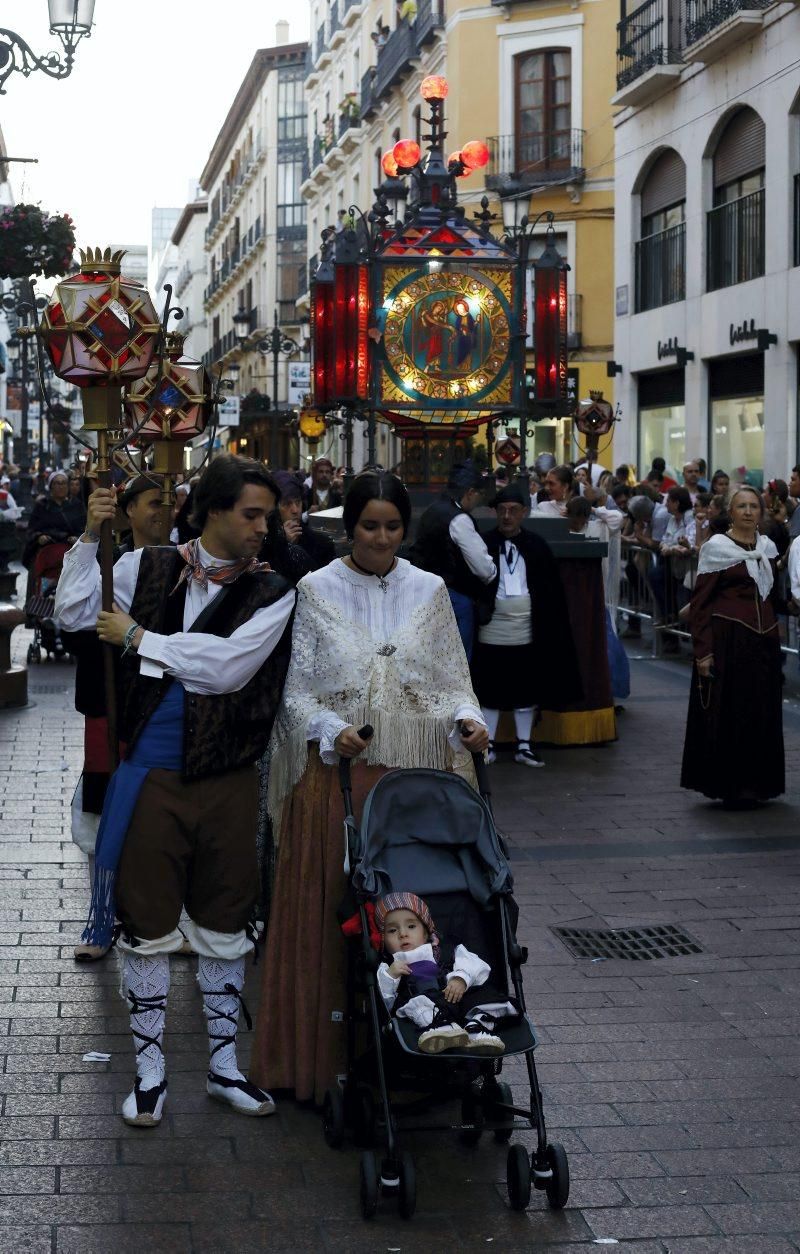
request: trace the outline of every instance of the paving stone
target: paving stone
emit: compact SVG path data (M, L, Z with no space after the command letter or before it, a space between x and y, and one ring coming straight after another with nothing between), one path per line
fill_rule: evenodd
M596 1237L614 1237L618 1240L654 1236L661 1238L719 1233L720 1229L710 1216L711 1207L708 1214L701 1206L668 1206L638 1207L633 1209L591 1210L585 1218Z

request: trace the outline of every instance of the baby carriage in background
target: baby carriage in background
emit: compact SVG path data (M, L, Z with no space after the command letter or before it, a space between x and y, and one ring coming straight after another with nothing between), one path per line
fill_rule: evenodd
M29 571L25 609L27 628L33 629L34 637L28 648L27 663L41 662L43 649L48 657L53 656L59 659L67 655L55 625L55 593L63 562L68 546L60 542L52 542L44 545L35 552Z
M476 1145L484 1132L492 1132L497 1143L508 1144L516 1130L535 1130L537 1146L531 1156L523 1144L511 1144L507 1156L507 1184L511 1207L521 1211L529 1205L532 1186L545 1192L551 1208L564 1208L569 1195L569 1167L563 1146L548 1142L541 1095L533 1056L537 1040L526 1013L521 968L528 956L514 935L517 913L506 851L494 824L486 768L482 756L474 756L480 795L459 775L428 769L390 771L374 785L365 803L360 830L353 817L349 760L343 759L339 766L344 805L350 891L340 913L345 920L357 908L361 932L347 941L347 1073L326 1092L323 1109L324 1136L331 1147L339 1148L350 1130L361 1149L360 1198L363 1218L374 1217L382 1193L396 1196L401 1216L409 1219L417 1206L414 1157L401 1146L403 1132L456 1131L465 1144ZM503 1056L483 1057L455 1050L433 1056L418 1050L419 1029L408 1019L389 1015L378 989L376 974L380 959L370 940L367 902L388 892L414 892L427 902L439 933L458 940L490 964L492 985L516 1004L520 1016L492 1028L506 1046ZM524 1056L529 1091L521 1105L515 1104L509 1084L500 1079L504 1059ZM434 1108L460 1102L460 1121L426 1122ZM374 1151L376 1143L384 1147L381 1158Z

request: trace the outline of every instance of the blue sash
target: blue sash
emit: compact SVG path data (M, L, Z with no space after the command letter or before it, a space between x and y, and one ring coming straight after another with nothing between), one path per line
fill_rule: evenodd
M182 770L184 693L183 685L173 682L143 730L129 758L121 763L110 779L98 830L95 852L96 861L92 896L87 924L82 936L83 943L106 947L111 943L115 921L115 889L117 872L125 840L142 786L150 770L159 768L174 771Z

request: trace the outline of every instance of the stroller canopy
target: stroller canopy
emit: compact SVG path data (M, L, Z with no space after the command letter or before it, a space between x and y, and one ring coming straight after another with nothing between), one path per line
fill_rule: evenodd
M392 891L412 891L421 895L467 892L478 905L484 908L497 893L511 893L514 882L489 810L480 795L462 777L442 771L421 769L389 772L376 783L366 801L362 817L360 854L353 875L354 888L372 897Z

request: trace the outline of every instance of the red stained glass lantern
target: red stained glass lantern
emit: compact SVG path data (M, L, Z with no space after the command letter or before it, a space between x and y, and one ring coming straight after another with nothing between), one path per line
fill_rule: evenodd
M210 378L202 363L183 355L184 337L177 333L170 333L167 354L161 373L155 362L143 378L132 383L126 393L125 408L132 432L138 442L148 443L161 440L185 441L201 434L207 424L212 398L212 386Z
M312 332L312 393L314 404L319 409L331 408L334 391L335 340L334 333L334 284L333 267L329 261L323 260L311 281L311 310L310 317Z
M460 159L469 171L484 167L488 163L490 154L487 145L482 141L468 141L462 148L460 154Z
M569 266L556 249L554 232L549 228L544 251L534 263L534 295L535 405L553 414L557 413L566 403L568 371L567 358L567 275Z
M434 100L443 100L447 97L449 90L448 82L443 76L429 76L422 80L420 88L420 96L427 101Z
M392 153L399 169L406 170L412 169L419 163L421 155L421 150L419 145L413 140L400 140L394 146Z
M336 404L356 405L368 395L368 338L369 286L368 269L365 265L349 264L336 264L334 280L334 313L336 332L334 383L334 399Z
M104 253L99 249L81 250L81 272L58 283L42 315L41 333L55 372L61 378L81 388L121 386L145 375L153 359L159 341L160 323L148 291L141 282L121 276L122 251L113 253L107 248Z
M382 170L385 175L390 178L395 178L398 174L398 164L392 151L383 154L381 161Z

